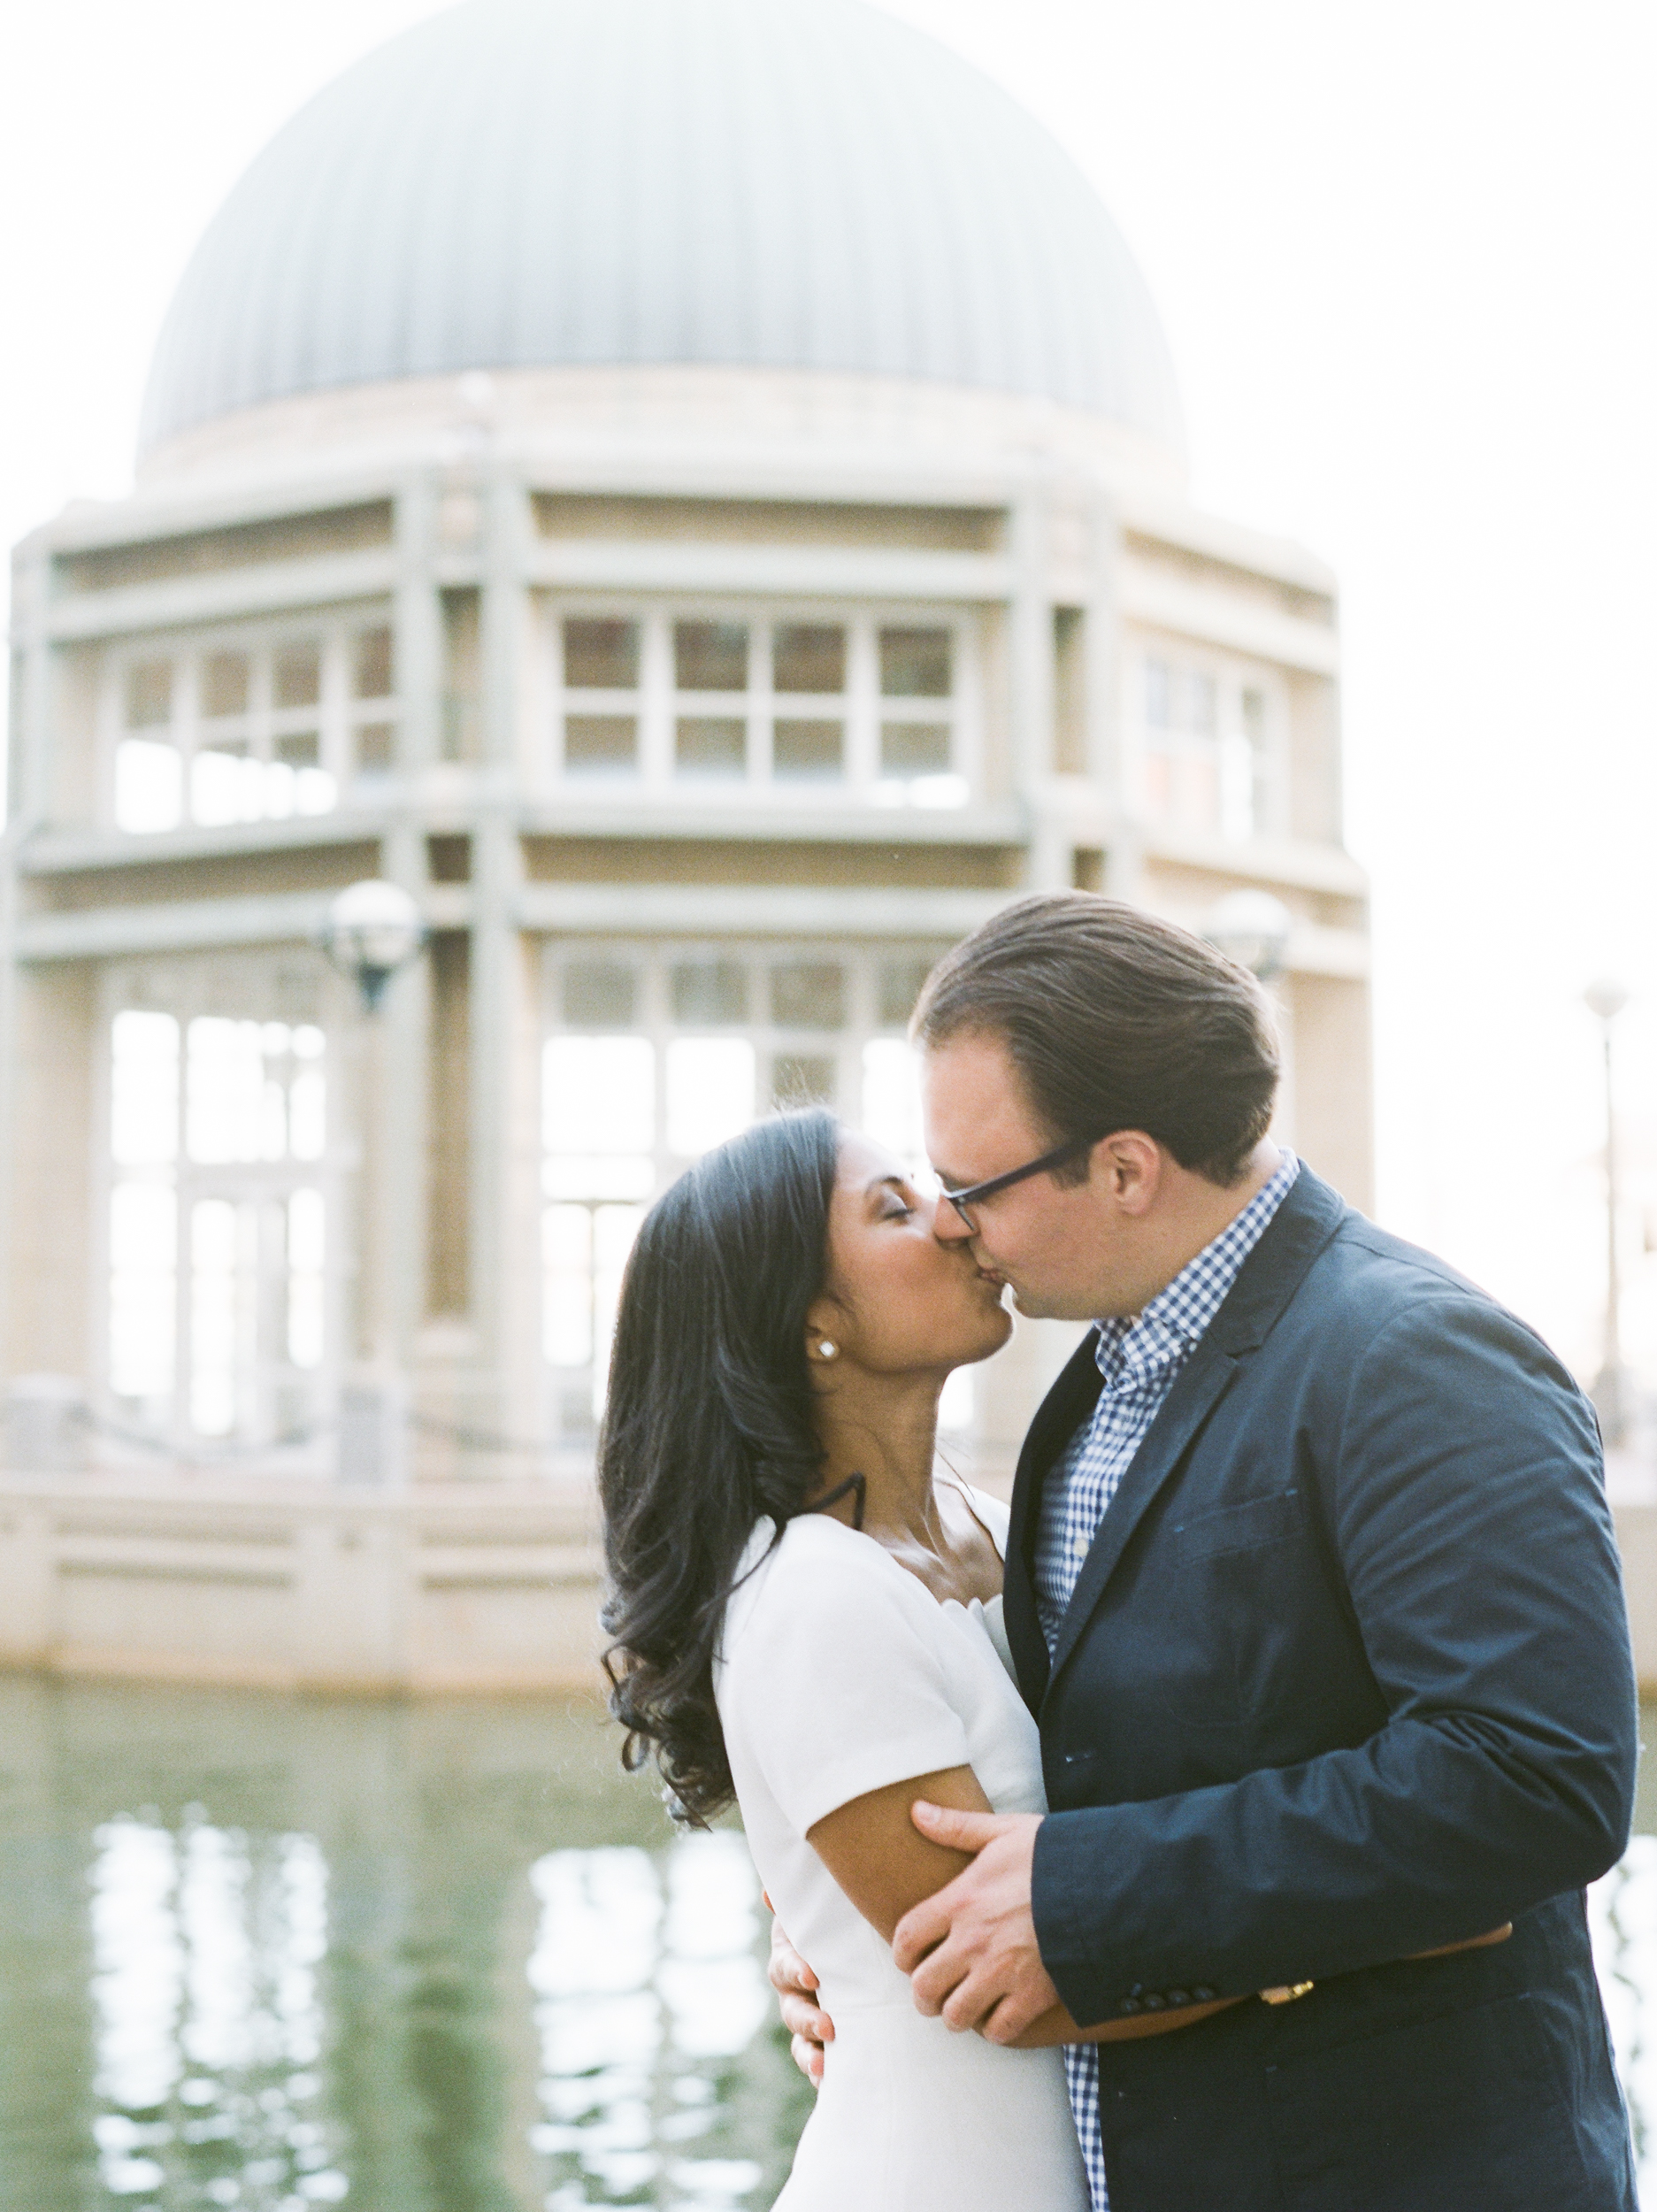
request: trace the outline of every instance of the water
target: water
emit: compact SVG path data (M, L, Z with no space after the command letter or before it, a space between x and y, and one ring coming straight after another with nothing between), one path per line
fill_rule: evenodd
M82 2212L111 2205L296 2212L341 2202L359 2212L514 2212L627 2203L717 2212L768 2205L780 2185L811 2094L789 2065L763 1978L760 1899L740 1832L675 1839L648 1787L615 1771L616 1732L591 1709L523 1702L394 1704L0 1680L0 2199L10 2212Z
M675 1838L648 1787L616 1772L614 1733L592 1709L529 1702L372 1703L0 1679L0 2162L6 2212L206 2211L572 2212L587 2206L653 2206L664 2212L761 2212L779 2188L811 2094L790 2068L763 1976L763 1909L740 1832ZM1657 2177L1657 1795L1624 1862L1593 1893L1593 1918L1607 2001L1649 2180Z

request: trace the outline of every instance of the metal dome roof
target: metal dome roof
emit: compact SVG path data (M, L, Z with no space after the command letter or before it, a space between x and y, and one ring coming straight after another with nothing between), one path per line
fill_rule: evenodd
M1178 449L1183 440L1169 350L1145 283L1094 192L1049 134L997 87L941 45L857 0L466 0L375 51L311 100L257 157L202 239L165 319L146 394L140 449L232 411L295 395L395 378L512 367L704 363L891 375L1035 395L1096 412Z

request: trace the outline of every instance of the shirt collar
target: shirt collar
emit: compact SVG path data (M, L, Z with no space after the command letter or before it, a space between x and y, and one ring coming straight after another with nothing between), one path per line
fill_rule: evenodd
M1230 1223L1137 1315L1101 1320L1094 1358L1108 1389L1130 1389L1143 1384L1188 1355L1213 1321L1248 1256L1257 1243L1300 1171L1298 1158L1284 1147L1279 1164L1267 1182Z

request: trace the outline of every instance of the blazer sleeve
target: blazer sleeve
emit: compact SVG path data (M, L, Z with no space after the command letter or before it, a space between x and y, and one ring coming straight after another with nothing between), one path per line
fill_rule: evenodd
M1535 1337L1500 1309L1453 1287L1417 1297L1371 1339L1332 1409L1337 1439L1320 1459L1325 1516L1367 1655L1390 1717L1367 1742L1184 1794L1051 1815L1037 1836L1033 1904L1043 1959L1072 2014L1092 2023L1116 2016L1132 1990L1206 1987L1227 1995L1372 1965L1475 1935L1605 1872L1625 1847L1632 1809L1638 1711L1620 1571L1592 1409Z

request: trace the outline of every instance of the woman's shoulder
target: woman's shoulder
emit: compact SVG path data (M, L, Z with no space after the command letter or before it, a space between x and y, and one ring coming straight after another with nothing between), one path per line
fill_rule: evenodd
M821 1624L841 1635L873 1613L922 1616L933 1603L929 1594L878 1542L825 1514L801 1514L786 1523L779 1538L769 1518L758 1523L741 1561L725 1617L725 1655L728 1659L738 1642L763 1641L768 1633L786 1634L791 1640Z
M894 1572L902 1573L878 1542L828 1515L810 1512L797 1515L785 1523L779 1536L774 1522L763 1518L755 1528L739 1570L738 1590L752 1587L756 1596L763 1592L771 1602L792 1602L803 1591L831 1586L879 1584Z

